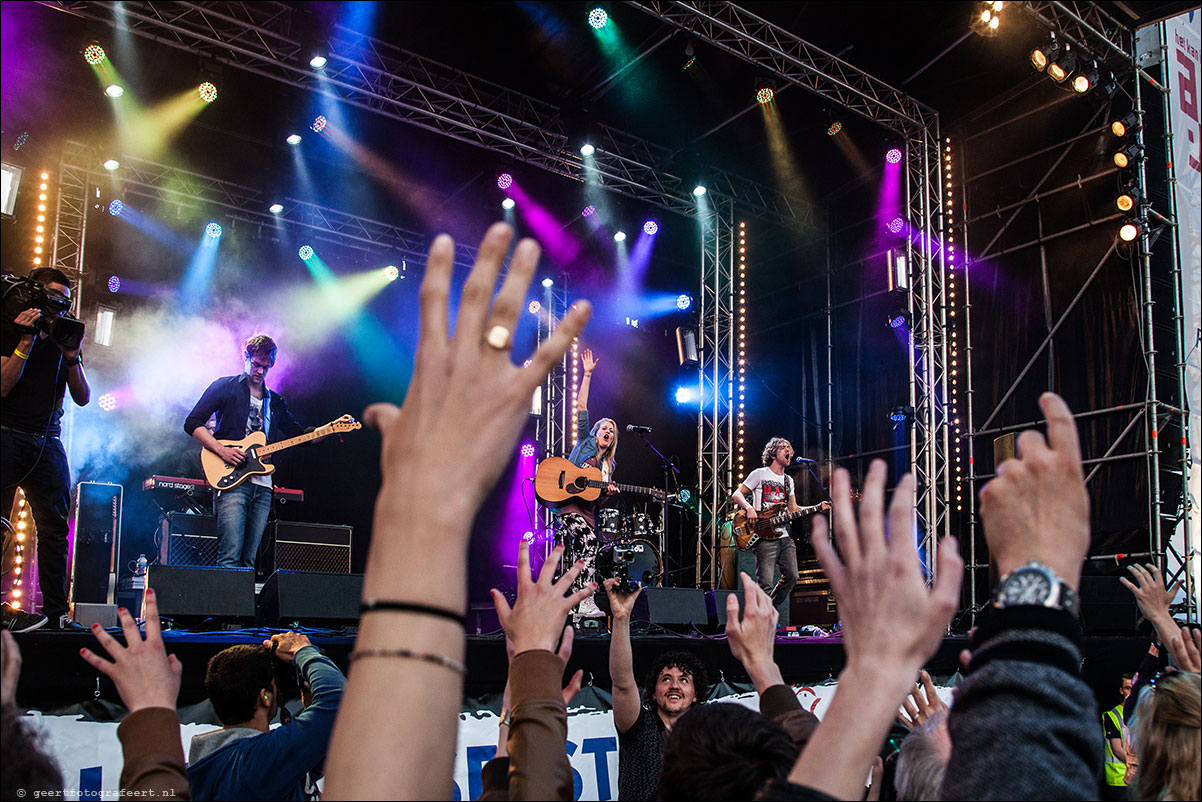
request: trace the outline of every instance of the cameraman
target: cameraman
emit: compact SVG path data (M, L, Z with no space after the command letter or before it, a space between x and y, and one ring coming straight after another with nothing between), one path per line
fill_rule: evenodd
M0 325L0 438L0 509L10 515L17 486L23 489L37 529L38 580L42 595L44 616L3 607L3 625L13 632L26 632L45 625L58 630L85 630L69 618L67 595L68 518L70 473L66 455L59 438L65 388L69 388L73 402L82 407L90 401L90 390L80 356L80 345L58 345L47 339L48 326L38 324L44 311L28 307ZM42 286L46 293L68 302L72 296L68 277L58 269L46 267L33 270L28 277Z

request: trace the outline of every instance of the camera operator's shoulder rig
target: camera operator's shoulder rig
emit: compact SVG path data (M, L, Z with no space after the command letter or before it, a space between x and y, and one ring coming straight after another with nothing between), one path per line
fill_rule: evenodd
M84 337L85 325L70 314L71 301L66 295L51 289L32 279L5 273L0 278L0 321L24 334L45 333L53 344L69 350L78 348ZM37 308L43 315L31 326L16 325L15 319L23 310Z

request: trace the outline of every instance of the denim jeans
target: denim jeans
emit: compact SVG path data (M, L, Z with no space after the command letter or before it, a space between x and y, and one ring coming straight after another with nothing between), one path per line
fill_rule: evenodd
M0 479L3 485L0 501L4 517L11 513L18 483L24 491L37 532L36 542L38 582L42 597L42 612L51 619L51 626L57 626L58 617L68 612L67 586L68 516L70 501L70 472L65 452L59 438L54 436L41 437L6 428L0 434Z
M755 546L757 565L757 579L761 588L770 595L774 606L780 607L783 601L787 610L790 596L799 576L796 544L792 537L784 536L774 540L759 540ZM778 562L781 570L780 580L773 586L774 573Z
M217 501L218 567L229 568L254 568L258 549L268 519L273 492L272 488L260 486L248 480L234 489L219 492Z

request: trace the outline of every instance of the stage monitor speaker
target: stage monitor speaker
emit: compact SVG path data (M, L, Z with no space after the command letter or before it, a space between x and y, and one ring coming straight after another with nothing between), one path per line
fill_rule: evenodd
M683 588L660 588L650 587L643 589L632 612L632 620L645 621L664 626L683 626L692 625L703 627L708 625L709 617L706 610L705 592L701 589Z
M147 586L155 591L159 612L162 617L172 619L177 623L195 623L208 618L250 623L256 618L254 569L231 569L200 567L168 566L151 564L147 570Z
M209 515L199 515L176 511L167 513L161 525L161 540L159 562L164 565L204 567L213 567L217 566L218 544L216 517Z
M813 590L815 591L794 592L790 604L790 625L794 627L815 626L826 628L836 626L838 619L838 614L827 590Z
M270 540L262 564L266 572L273 572L282 570L350 574L353 527L310 523L277 521L273 527L273 536Z
M83 603L98 604L111 604L115 602L116 580L116 559L121 527L123 488L119 484L80 482L77 489L74 523L74 546L71 570L70 602L72 606Z
M1135 598L1120 582L1118 576L1081 576L1079 590L1082 630L1090 634L1134 634L1138 631L1139 611Z
M724 631L727 621L727 610L728 598L733 595L738 599L739 618L742 618L744 603L743 591L721 590L705 591L705 600L709 622L712 631L719 632Z
M362 592L363 574L356 574L281 570L273 572L261 589L258 605L258 622L260 626L288 626L295 623L305 626L326 627L347 626L356 624L359 618L359 608Z

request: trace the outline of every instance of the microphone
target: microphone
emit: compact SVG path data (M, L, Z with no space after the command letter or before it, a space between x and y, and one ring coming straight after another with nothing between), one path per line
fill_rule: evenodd
M815 460L803 457L797 457L793 460L795 464L811 464L816 462Z
M652 433L652 428L647 426L641 426L629 424L625 427L628 432L646 434Z

